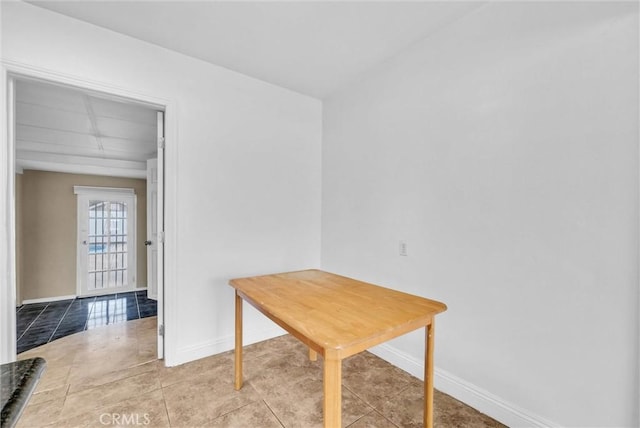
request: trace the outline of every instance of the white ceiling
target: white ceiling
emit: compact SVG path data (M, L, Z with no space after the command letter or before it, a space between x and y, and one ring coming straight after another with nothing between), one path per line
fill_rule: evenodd
M157 111L148 107L119 101L67 87L26 80L16 81L16 169L33 169L73 173L146 178L146 160L156 157L157 148Z
M486 2L384 1L160 1L48 0L29 3L197 58L305 94L322 99L367 70L482 6ZM32 81L20 81L16 89L16 158L18 168L145 178L145 161L156 154L156 111L147 107L115 100L69 88Z
M319 98L324 98L333 91L356 78L360 73L393 56L409 45L428 36L481 6L485 2L431 1L366 1L362 2L340 1L105 1L98 0L71 1L28 1L35 5L167 48L284 87Z

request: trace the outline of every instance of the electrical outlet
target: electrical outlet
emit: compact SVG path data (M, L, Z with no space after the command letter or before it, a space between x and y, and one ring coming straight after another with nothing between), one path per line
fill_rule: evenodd
M407 256L407 245L405 241L400 241L399 244L399 255L402 256Z

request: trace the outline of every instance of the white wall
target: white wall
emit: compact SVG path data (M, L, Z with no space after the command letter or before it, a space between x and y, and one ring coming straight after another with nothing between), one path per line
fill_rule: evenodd
M565 426L630 426L638 424L638 21L636 4L494 3L413 47L325 102L323 130L319 101L23 3L1 2L2 58L7 64L172 101L176 118L168 149L168 225L176 242L167 242L169 311L175 319L167 329L168 363L174 364L232 347L232 290L227 284L228 277L317 266L320 258L320 138L325 133L323 148L322 264L323 268L442 300L450 309L438 317L436 343L437 386L448 387L446 376L540 421L549 420ZM417 332L395 341L385 352L406 357L407 364L422 360L423 336ZM246 311L247 332L257 332L253 340L272 335L271 324L253 311ZM398 240L407 240L409 257L398 257Z
M227 283L231 277L319 266L320 209L321 103L317 100L109 31L20 2L2 2L2 44L4 65L62 76L66 81L75 79L169 101L173 110L166 113L170 127L167 146L167 251L166 255L167 362L171 365L231 348L233 344L233 290ZM277 332L272 323L255 311L247 310L245 317L247 341L265 338Z
M323 119L322 268L440 300L450 307L436 322L436 387L450 391L509 424L617 427L638 425L638 218L638 3L496 2L415 45L325 101ZM422 359L423 333L414 333L377 351L415 372ZM408 257L399 257L398 240L407 242Z

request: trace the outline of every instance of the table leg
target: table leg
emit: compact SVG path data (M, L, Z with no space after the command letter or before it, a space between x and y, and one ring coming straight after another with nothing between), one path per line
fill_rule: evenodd
M309 349L309 357L310 361L317 361L317 352L310 348Z
M243 324L242 326L243 316L242 311L243 305L243 301L236 291L235 300L235 389L237 390L241 389L243 383L242 364L242 350L243 340L242 336Z
M433 373L434 341L435 319L432 317L430 324L426 325L425 356L424 390L424 395L425 399L424 404L424 428L433 428L433 406L434 400L433 377Z
M341 360L328 358L325 354L324 363L324 401L323 406L324 428L341 428Z

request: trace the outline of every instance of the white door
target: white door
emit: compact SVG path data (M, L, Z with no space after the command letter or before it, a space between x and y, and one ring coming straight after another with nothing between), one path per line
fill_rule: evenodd
M158 215L158 159L151 159L147 161L147 238L145 242L147 254L147 296L149 299L158 300Z
M136 217L136 196L132 189L74 186L74 191L78 196L77 235L78 239L77 282L77 292L79 296L86 296L131 291L136 288L136 235L135 231Z
M152 210L155 215L156 239L153 243L155 247L155 253L154 258L156 265L154 276L155 297L157 300L157 321L158 325L157 336L157 351L159 360L164 358L164 286L164 151L165 145L164 116L164 112L157 112L157 148L156 177L155 206Z

